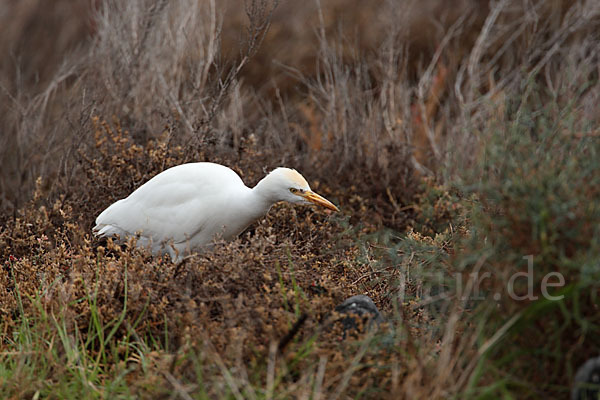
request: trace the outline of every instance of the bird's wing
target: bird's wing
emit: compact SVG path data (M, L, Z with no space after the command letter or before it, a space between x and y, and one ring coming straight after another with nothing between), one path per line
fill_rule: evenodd
M95 230L102 236L111 236L115 233L126 236L138 233L156 243L162 243L171 240L175 243L182 243L195 236L207 226L213 225L215 220L226 205L227 192L232 186L245 187L238 175L226 167L214 168L215 164L199 166L208 162L183 165L161 173L136 190L127 198L116 202L98 216Z

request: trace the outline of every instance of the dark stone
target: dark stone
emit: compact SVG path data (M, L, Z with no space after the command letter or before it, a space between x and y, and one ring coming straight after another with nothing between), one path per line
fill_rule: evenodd
M575 381L572 389L571 396L571 400L596 400L600 398L600 357L596 357L588 360L578 369L575 377Z
M384 319L372 300L367 295L357 295L349 298L335 308L336 312L347 315L340 319L341 321L345 336L348 331L359 331L361 321L363 326L369 328L373 326L373 323L379 324L384 321Z

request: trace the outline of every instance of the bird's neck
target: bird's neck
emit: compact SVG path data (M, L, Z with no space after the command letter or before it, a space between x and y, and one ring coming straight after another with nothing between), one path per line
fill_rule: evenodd
M263 209L265 214L275 202L280 201L277 194L268 178L270 176L266 176L253 188L251 190L252 201L258 209Z
M230 231L232 237L240 233L250 224L266 215L273 203L263 197L253 189L245 187L245 189L241 193L237 191L232 197L228 206L229 216L233 222L229 226L225 227ZM223 235L225 239L229 238L225 235Z

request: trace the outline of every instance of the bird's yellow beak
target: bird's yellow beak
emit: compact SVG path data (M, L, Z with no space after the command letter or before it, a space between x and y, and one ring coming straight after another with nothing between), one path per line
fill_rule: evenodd
M339 211L339 209L332 203L328 200L318 194L311 191L307 191L301 195L307 200L313 203L335 211Z

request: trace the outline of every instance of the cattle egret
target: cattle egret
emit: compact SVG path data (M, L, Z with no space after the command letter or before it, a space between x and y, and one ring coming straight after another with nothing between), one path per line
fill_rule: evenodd
M272 171L253 188L247 187L235 171L222 165L206 162L182 164L166 170L151 179L128 196L112 204L98 216L93 230L96 235L102 237L118 236L122 239L133 236L137 237L138 246L150 248L154 255L168 253L174 262L182 261L183 255L211 244L215 238L231 239L235 237L254 221L265 215L273 204L280 201L301 204L316 204L332 210L339 210L330 201L312 191L306 180L295 170L281 167Z

